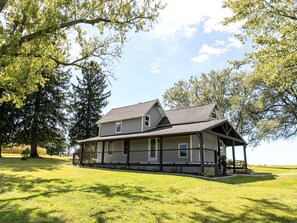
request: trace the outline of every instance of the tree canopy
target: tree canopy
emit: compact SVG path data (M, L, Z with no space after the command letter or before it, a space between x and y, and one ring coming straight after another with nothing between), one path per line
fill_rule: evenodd
M257 134L259 138L263 137L273 139L293 137L297 135L297 37L297 2L294 0L236 0L228 0L224 2L224 7L228 7L234 14L230 17L225 19L224 23L227 24L240 21L243 23L242 32L236 36L243 42L248 40L252 42L255 51L246 53L245 59L241 61L233 61L234 64L240 66L244 64L249 64L254 69L251 78L253 84L253 88L257 89L259 95L259 99L256 104L260 120L257 124L259 132Z
M272 86L279 90L296 87L297 79L297 25L297 2L294 0L235 0L228 0L224 2L224 7L227 7L232 10L233 16L225 19L224 23L227 24L240 21L243 22L242 34L237 35L241 41L245 41L249 39L252 41L255 51L246 54L246 59L238 64L247 63L251 64L254 69L254 78L261 79L268 86Z
M5 91L0 101L12 101L18 105L20 105L23 98L28 94L38 90L38 86L44 86L46 79L40 74L43 72L51 72L55 70L57 66L74 66L82 68L84 63L91 58L98 58L102 68L107 65L115 58L117 59L121 54L122 45L126 39L126 35L129 30L140 31L149 29L163 7L160 2L153 0L124 0L120 1L116 0L38 0L34 1L30 0L3 0L0 4L0 85Z
M261 139L256 135L260 134L257 131L256 125L258 117L257 108L255 103L258 99L256 90L250 86L250 82L248 81L249 75L244 72L240 72L229 69L224 69L217 71L212 70L207 73L203 73L199 76L192 76L188 81L182 80L175 83L174 86L166 90L163 96L165 106L173 109L204 105L212 102L216 102L219 108L234 126L238 132L248 137L250 142L255 144L258 142L254 139L261 140L266 136L264 134Z
M69 72L63 72L59 70L54 73L47 73L43 72L42 76L48 80L42 88L40 85L37 91L28 95L24 101L24 105L20 108L20 114L17 118L19 119L19 127L16 136L16 143L30 145L31 147L31 157L38 157L37 146L50 147L58 148L63 144L65 144L66 124L67 119L66 116L66 108L67 92L69 85Z

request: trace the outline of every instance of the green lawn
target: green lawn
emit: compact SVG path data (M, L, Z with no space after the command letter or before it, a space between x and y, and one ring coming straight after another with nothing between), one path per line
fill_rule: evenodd
M124 172L74 167L69 165L70 159L52 158L31 159L24 161L18 158L6 158L0 159L0 222L53 222L57 223L66 222L78 222L82 223L101 222L245 222L297 222L297 173L297 166L254 167L255 171L262 173L256 176L240 176L216 180L206 180L197 178L159 174Z

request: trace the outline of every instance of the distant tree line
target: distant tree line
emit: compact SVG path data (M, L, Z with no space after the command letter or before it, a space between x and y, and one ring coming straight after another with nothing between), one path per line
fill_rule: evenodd
M37 147L41 146L47 149L49 154L55 154L64 151L75 144L76 140L98 135L98 128L95 123L101 118L102 110L108 103L107 99L110 95L110 91L106 92L106 77L101 71L98 63L92 61L84 65L87 69L82 68L82 78L77 78L78 84L69 84L71 75L69 70L65 71L58 69L54 72L50 73L44 72L41 75L47 80L44 86L39 85L37 91L27 95L23 101L23 105L17 109L12 102L6 102L0 103L0 157L1 155L1 148L4 146L25 144L30 146L30 157L38 157ZM4 93L5 89L0 89L0 94Z

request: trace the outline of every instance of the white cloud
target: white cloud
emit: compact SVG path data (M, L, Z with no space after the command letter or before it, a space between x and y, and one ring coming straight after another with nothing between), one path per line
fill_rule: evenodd
M191 58L192 61L194 62L201 63L209 59L209 55L205 54L201 54L196 57Z
M237 39L233 37L228 37L229 44L228 45L229 47L240 48L244 45Z
M228 37L228 42L226 42L222 40L215 40L215 41L212 45L214 46L210 46L207 44L203 44L199 51L198 50L199 55L190 59L194 62L201 63L211 58L209 57L212 56L219 56L224 53L232 49L233 48L240 48L242 47L242 43L240 41L233 37ZM216 47L220 45L222 47Z
M217 46L222 45L226 42L223 40L215 40L215 43L212 45Z
M193 37L194 34L197 30L197 28L191 27L185 27L184 30L184 37L189 38Z
M230 9L222 8L222 0L210 0L206 1L188 0L164 0L161 2L167 3L166 7L160 14L158 21L159 23L154 26L153 33L156 36L168 36L176 34L178 32L182 32L184 37L192 37L197 30L197 26L202 26L205 33L218 32L238 33L241 26L241 24L237 23L226 26L223 26L221 23L224 18L231 15Z
M151 64L150 62L149 64L151 68L150 67L150 72L153 74L157 74L161 72L161 69L159 67L159 63L161 62L161 58L156 58L155 61L154 60Z
M218 55L217 56L222 54L227 51L227 48L217 48L206 45L208 44L203 44L200 50L199 51L200 54L214 55Z

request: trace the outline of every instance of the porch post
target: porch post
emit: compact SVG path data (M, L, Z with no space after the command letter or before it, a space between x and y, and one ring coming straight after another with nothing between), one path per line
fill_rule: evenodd
M245 144L243 145L244 159L244 170L247 171L247 163L246 150L247 144Z
M160 157L159 160L160 158L159 163L159 171L162 171L163 169L163 137L160 137L160 151L159 149L160 153Z
M221 162L220 158L221 154L220 145L220 136L217 136L217 148L218 150L217 155L219 156L218 163L219 166L218 169L221 170Z
M204 157L203 142L203 133L199 133L200 137L200 174L204 173Z
M128 143L127 148L127 161L126 162L128 163L126 164L128 168L129 167L130 157L130 140L127 140L127 145Z
M235 153L234 140L232 140L232 149L233 163L233 170L235 174L236 172L236 167L235 164L236 166L235 162L236 164L235 159Z
M101 161L101 165L104 165L104 159L105 145L105 141L103 141L102 144L102 152Z
M83 164L83 160L84 150L85 144L84 142L81 146L80 160L80 164Z

